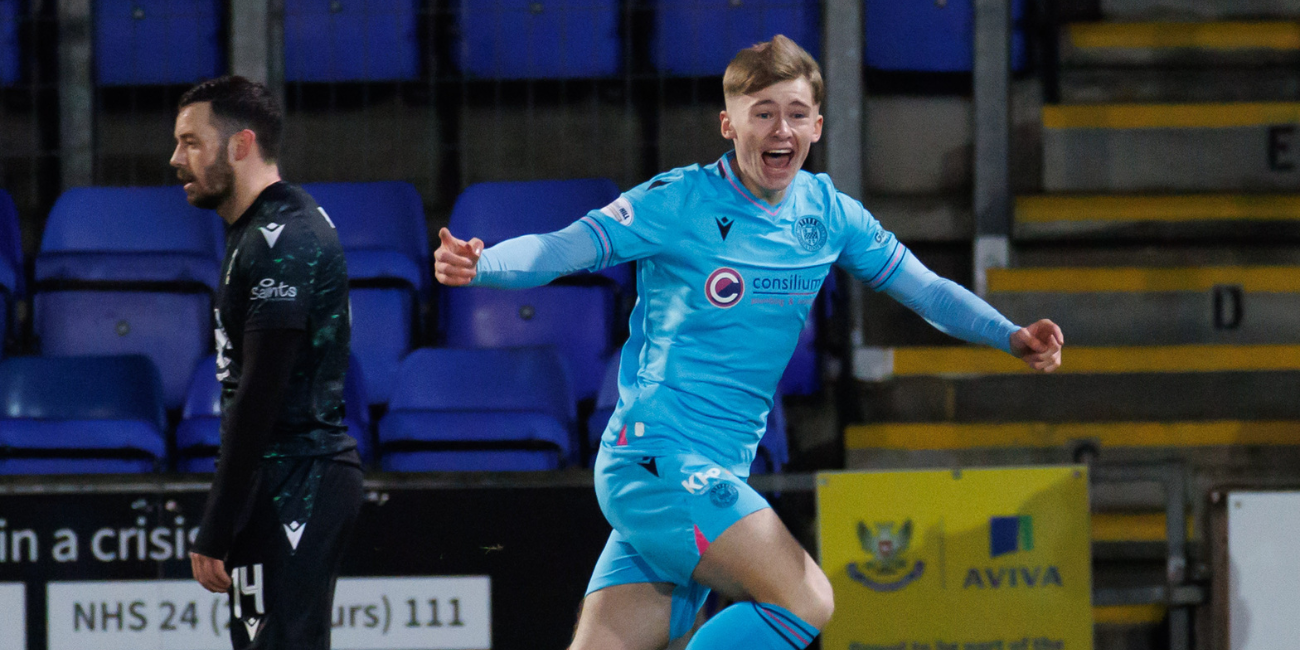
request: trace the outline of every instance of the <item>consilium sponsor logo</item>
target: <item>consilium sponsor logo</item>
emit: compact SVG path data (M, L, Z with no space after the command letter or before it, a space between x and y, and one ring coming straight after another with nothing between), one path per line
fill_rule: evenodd
M789 275L753 278L751 285L756 292L768 291L786 293L814 293L820 290L823 278L816 276L801 276L797 274L789 274Z
M254 300L268 300L273 301L292 300L297 298L298 288L290 286L282 282L277 283L276 279L270 278L265 278L251 289L251 298Z
M717 307L724 308L730 308L740 303L745 291L744 281L739 271L726 267L715 270L706 281L706 295L710 303Z

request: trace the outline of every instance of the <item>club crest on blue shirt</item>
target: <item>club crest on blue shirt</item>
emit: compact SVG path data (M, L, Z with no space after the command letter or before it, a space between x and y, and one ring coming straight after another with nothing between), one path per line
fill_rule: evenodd
M828 232L821 220L811 216L799 218L792 227L794 236L805 250L809 252L815 252L824 247L828 239Z
M715 483L709 491L709 498L713 505L719 508L726 508L735 504L739 497L738 489L726 480Z

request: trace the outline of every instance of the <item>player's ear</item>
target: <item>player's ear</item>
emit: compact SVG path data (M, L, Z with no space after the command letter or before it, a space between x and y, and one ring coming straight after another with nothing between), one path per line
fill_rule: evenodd
M229 162L234 162L243 160L253 153L256 142L256 137L254 132L249 129L243 129L232 136L229 149L232 158Z
M728 140L735 140L735 129L727 111L724 110L720 112L720 124L722 137Z
M819 142L822 136L824 123L824 116L818 114L815 121L813 137L811 141L814 143Z

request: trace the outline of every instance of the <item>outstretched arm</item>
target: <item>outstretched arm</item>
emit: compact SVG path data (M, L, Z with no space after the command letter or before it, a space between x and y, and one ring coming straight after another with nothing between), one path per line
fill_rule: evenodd
M508 240L487 250L483 249L483 242L476 238L467 242L455 238L445 227L439 232L441 243L435 254L435 275L438 281L449 286L473 285L500 288L519 289L544 285L557 278L582 270L591 270L596 267L600 253L592 239L590 228L578 221L562 230L543 235L528 235Z
M995 347L1020 358L1033 369L1051 373L1060 366L1064 338L1060 328L1049 320L1042 320L1024 328L1017 327L984 301L958 284L934 274L907 251L899 269L884 291L889 295L920 315L940 331L966 341Z

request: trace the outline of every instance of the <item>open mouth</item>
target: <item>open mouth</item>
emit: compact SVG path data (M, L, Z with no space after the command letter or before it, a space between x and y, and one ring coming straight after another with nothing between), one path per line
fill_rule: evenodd
M781 169L787 168L791 163L793 159L793 149L774 149L763 152L762 157L765 165Z

